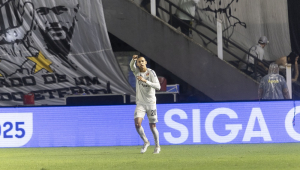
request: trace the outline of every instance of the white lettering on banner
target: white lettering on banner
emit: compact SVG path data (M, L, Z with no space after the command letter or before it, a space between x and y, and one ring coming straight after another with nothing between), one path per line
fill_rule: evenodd
M164 120L167 126L169 126L169 127L177 130L180 131L181 134L180 137L176 138L172 136L171 132L165 132L164 135L165 139L170 143L173 144L179 144L184 142L187 140L189 133L187 127L182 124L176 122L172 120L172 116L174 115L178 115L180 118L181 119L186 119L188 118L186 113L183 110L179 109L172 109L168 111L167 111L164 117Z
M296 132L293 126L293 123L292 123L294 116L294 112L296 116L298 114L300 113L300 106L296 106L298 107L293 108L287 113L285 121L285 128L289 136L295 140L300 141L300 134Z
M235 139L238 134L239 130L243 129L242 128L242 124L226 124L225 127L226 130L230 130L231 132L226 136L220 136L217 134L215 132L213 128L213 123L216 116L223 114L228 115L230 119L234 119L238 118L237 114L232 110L228 108L217 108L210 112L207 117L205 123L205 129L207 134L210 139L216 142L221 143L226 143L231 141Z
M247 125L245 133L243 138L243 142L248 142L250 141L252 137L263 137L264 141L272 141L270 134L265 121L264 117L260 108L253 108ZM254 131L254 126L257 118L261 131Z
M199 142L201 142L201 133L200 118L200 109L193 109L193 141L194 143Z
M0 147L20 147L24 145L28 142L29 142L32 136L33 132L33 114L31 113L0 113Z

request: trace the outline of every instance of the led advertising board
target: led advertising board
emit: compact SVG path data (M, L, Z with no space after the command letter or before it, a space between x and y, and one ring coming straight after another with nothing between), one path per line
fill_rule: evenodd
M157 104L158 118L157 128L160 133L160 145L189 144L232 144L255 143L275 143L300 142L300 119L298 113L300 113L300 101L266 101L262 102L235 102L213 103L175 104ZM79 106L35 107L3 107L0 111L0 147L65 147L88 146L119 146L142 145L143 143L135 129L133 117L135 108L135 105L118 105L116 106ZM146 116L142 124L149 140L154 144L153 137L148 124L148 119ZM295 114L295 126L292 122Z

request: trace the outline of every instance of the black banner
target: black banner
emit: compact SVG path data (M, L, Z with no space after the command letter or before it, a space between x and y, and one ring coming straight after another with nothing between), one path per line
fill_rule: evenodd
M298 53L296 54L300 54L300 19L299 21L300 15L300 1L298 0L288 0L288 15L289 19L290 37L292 51Z

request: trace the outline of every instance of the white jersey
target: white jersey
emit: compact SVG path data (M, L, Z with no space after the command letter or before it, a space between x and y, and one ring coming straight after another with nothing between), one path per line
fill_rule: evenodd
M136 103L139 104L156 104L156 101L155 90L160 90L160 84L155 72L154 71L154 70L147 68L148 69L144 72L140 72L140 70L136 67L135 62L135 60L131 60L130 65L131 70L132 70L134 75L136 76L140 76L147 80L146 83L141 81L136 80Z

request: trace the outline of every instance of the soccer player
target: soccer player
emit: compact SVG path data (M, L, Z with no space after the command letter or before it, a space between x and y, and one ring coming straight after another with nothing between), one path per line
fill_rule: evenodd
M156 127L156 123L158 122L157 116L156 101L155 90L160 90L160 84L158 79L155 73L152 69L146 67L147 62L144 57L138 57L138 55L134 55L130 63L130 67L137 79L136 84L136 108L134 114L135 127L138 133L144 142L144 144L141 150L141 153L145 153L150 143L147 138L141 125L143 120L146 112L149 122L150 128L154 137L155 143L155 148L153 154L158 154L161 149L159 143L159 133ZM138 68L135 67L135 62Z

